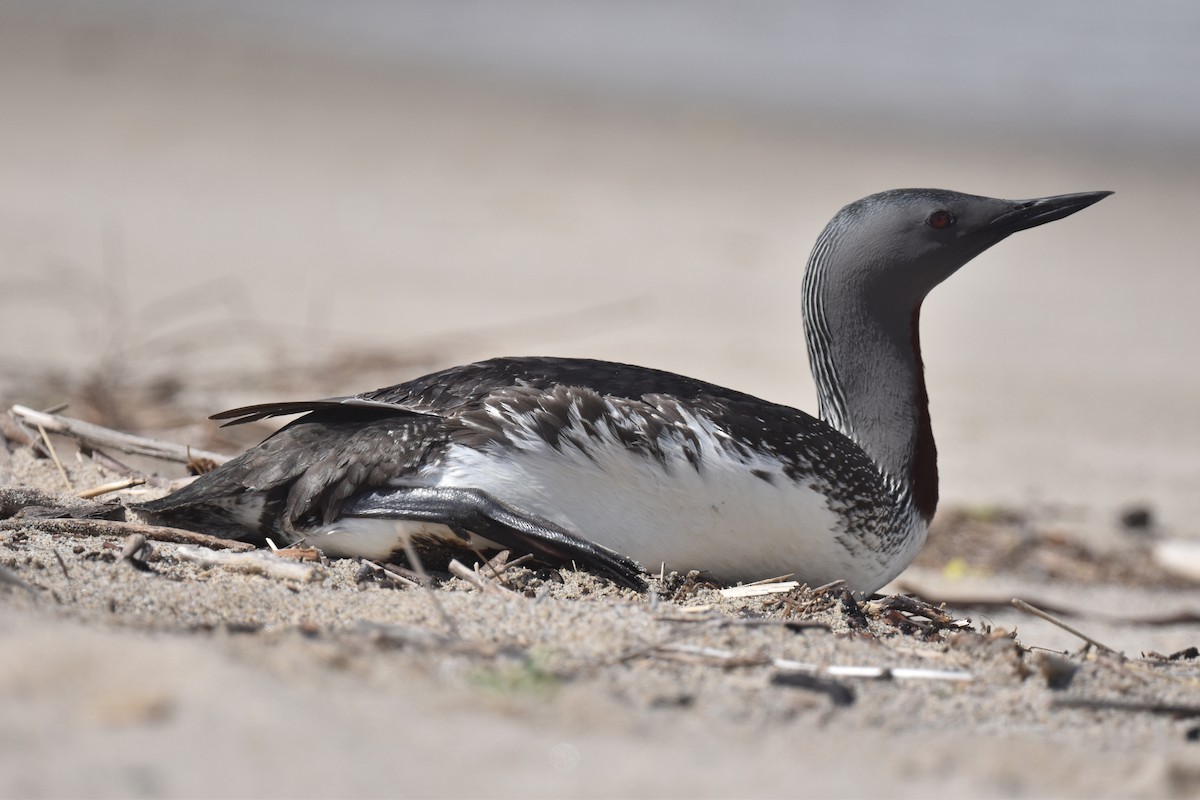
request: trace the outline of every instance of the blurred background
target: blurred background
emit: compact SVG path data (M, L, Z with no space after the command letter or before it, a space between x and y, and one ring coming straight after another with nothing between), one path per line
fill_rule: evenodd
M600 357L674 370L815 411L799 316L800 275L815 236L841 205L883 188L933 186L1012 199L1106 188L1117 194L1074 218L1010 239L941 286L925 305L923 339L946 502L976 508L1039 504L1095 526L1131 504L1145 504L1172 533L1200 536L1200 317L1200 258L1200 6L1190 2L1007 4L968 9L943 3L637 2L151 2L2 2L0 10L0 402L44 406L70 401L69 414L209 446L222 445L205 415L241 403L362 391L455 363L509 353Z

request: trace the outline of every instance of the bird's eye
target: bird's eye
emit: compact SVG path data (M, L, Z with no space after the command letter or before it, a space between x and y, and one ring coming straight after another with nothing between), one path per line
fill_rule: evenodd
M929 226L935 229L943 229L948 228L954 225L956 221L956 217L951 213L945 210L937 210L930 215L926 221Z

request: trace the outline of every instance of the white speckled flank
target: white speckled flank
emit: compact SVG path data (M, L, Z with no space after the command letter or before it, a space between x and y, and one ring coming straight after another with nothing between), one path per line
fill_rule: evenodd
M668 570L702 568L735 580L767 577L782 564L801 565L801 573L824 574L852 569L854 558L831 538L805 536L803 532L836 530L839 521L820 494L783 476L777 463L755 453L738 459L707 435L700 436L699 468L693 466L678 447L666 446L662 462L632 451L610 434L586 440L586 450L569 443L556 451L527 429L514 446L504 450L455 447L447 452L447 468L437 481L442 485L474 486L552 520L565 527L657 570L664 561ZM693 417L687 421L698 431L706 427ZM752 546L736 547L739 538L754 542ZM761 470L767 477L756 476L752 470Z
M496 453L459 446L447 451L447 467L435 480L433 485L478 488L640 562L651 571L699 569L728 581L752 581L792 571L797 579L818 586L830 575L841 575L851 587L874 587L890 581L917 553L925 540L926 526L915 512L897 523L903 528L898 552L879 546L846 547L847 538L831 534L845 528L844 519L829 508L826 496L808 485L789 479L771 460L755 455L740 459L709 443L696 470L680 451L670 451L665 463L644 458L610 437L590 442L586 451L570 445L557 452L532 436L523 446ZM385 559L398 550L400 535L425 543L436 541L488 549L497 545L478 535L465 540L443 525L385 519L345 518L299 535L303 541L334 557L351 556Z

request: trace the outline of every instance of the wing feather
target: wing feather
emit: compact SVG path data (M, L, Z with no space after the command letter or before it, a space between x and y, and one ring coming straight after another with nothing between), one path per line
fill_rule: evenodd
M389 411L407 414L418 414L422 412L412 410L402 405L363 397L353 396L309 401L287 401L250 405L220 412L209 417L213 420L226 420L221 427L226 427L254 422L269 418L321 411L344 411L354 409L363 409L375 411Z

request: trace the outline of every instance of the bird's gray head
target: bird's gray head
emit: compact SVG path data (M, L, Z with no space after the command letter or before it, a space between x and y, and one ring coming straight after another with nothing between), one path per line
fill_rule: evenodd
M1064 218L1099 201L1112 192L1090 192L1014 201L984 197L937 189L896 189L868 196L844 207L828 224L814 251L814 260L824 243L829 261L826 278L891 307L911 308L922 300L928 292L977 255L1016 232Z
M831 221L816 241L804 279L803 314L810 361L818 393L822 419L858 443L886 475L910 487L915 506L928 521L937 505L936 450L931 432L919 340L919 311L926 294L971 259L1016 232L1066 217L1106 197L1111 192L1090 192L1019 201L997 199L932 189L897 189L873 195L845 206Z

